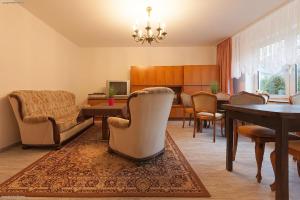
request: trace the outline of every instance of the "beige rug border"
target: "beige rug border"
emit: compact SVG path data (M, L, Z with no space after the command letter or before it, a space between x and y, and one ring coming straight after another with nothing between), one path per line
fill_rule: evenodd
M170 135L168 130L166 130L167 134L166 134L172 144L173 147L180 157L180 159L189 170L198 183L202 188L203 192L193 193L183 193L179 192L169 193L133 193L135 192L129 193L87 193L79 193L73 194L67 193L69 194L63 193L34 193L12 192L0 192L0 197L11 197L15 196L34 197L76 197L80 198L85 197L201 197L199 198L207 197L211 197L211 196L199 177L189 163L173 139ZM35 164L45 159L51 155L56 153L61 150L56 150L49 152L16 174L2 183L0 185L0 189L4 185L16 179L23 173L29 169L34 168ZM63 148L67 147L80 138L86 131L79 135L72 141L66 144Z

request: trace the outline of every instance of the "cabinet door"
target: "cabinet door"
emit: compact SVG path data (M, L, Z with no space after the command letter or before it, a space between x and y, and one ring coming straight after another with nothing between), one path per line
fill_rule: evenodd
M201 85L206 86L210 86L212 82L219 82L219 78L220 74L219 71L219 67L217 66L205 66L201 67Z
M171 86L178 86L183 84L183 67L181 66L168 66L170 67L165 67L165 84Z
M144 85L146 84L146 80L147 68L145 67L138 67L132 66L131 69L130 77L131 85Z
M184 66L184 85L198 85L209 86L213 81L219 82L219 67L214 65L201 65L195 66L197 65L193 66Z
M184 66L184 85L201 85L201 78L202 78L201 74L201 70L202 66Z

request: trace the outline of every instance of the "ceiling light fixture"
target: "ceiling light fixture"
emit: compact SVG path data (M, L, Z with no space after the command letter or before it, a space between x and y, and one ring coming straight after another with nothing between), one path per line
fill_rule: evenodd
M133 32L132 36L136 42L141 42L143 45L145 41L149 43L151 45L152 42L154 41L158 43L158 42L166 38L167 33L165 29L165 25L159 23L159 25L157 29L157 34L155 35L152 30L151 23L151 16L152 6L151 8L150 6L146 8L146 10L148 14L147 24L143 33L143 31L138 29L138 25L136 23L133 28Z

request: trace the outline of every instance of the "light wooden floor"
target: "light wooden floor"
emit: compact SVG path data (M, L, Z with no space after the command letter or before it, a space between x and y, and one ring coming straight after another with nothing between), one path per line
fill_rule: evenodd
M271 144L266 150L262 173L263 173L263 179L261 184L257 183L255 178L256 170L256 164L254 154L254 144L250 142L247 138L240 138L237 157L234 163L234 170L231 174L225 170L225 150L226 142L225 138L218 136L215 145L212 141L211 129L204 129L202 133L197 133L196 138L192 138L192 127L185 128L181 128L181 122L169 122L168 129L175 141L210 193L212 197L206 199L229 200L263 200L274 199L274 193L270 191L269 184L273 181L274 177L269 159L269 154L273 148ZM18 146L10 149L4 152L0 153L0 182L4 181L48 152L48 150L35 149L23 150ZM294 163L290 157L290 199L295 200L300 199L300 179L297 174L295 161ZM60 198L31 198L9 197L2 197L1 199L54 199ZM172 199L170 198L126 198L135 200L146 199ZM125 199L123 198L98 198L101 199ZM68 200L72 198L61 198L60 199Z

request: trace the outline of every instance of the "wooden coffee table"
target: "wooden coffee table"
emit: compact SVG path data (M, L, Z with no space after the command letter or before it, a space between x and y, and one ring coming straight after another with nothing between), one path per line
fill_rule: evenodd
M116 103L112 106L107 105L107 103L104 103L85 108L82 109L82 112L83 116L88 117L93 117L94 121L96 117L102 117L102 140L109 140L109 129L107 119L112 116L117 116L126 117L127 113L127 104L125 103Z

